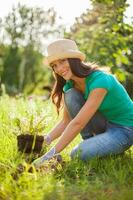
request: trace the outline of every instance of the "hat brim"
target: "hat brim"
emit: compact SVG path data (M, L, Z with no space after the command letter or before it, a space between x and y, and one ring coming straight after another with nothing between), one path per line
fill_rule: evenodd
M76 50L72 51L74 50L70 50L68 51L62 52L57 54L51 55L47 57L48 64L53 63L51 62L55 61L59 59L70 58L78 58L82 61L86 60L85 59L85 54L79 51L74 51Z

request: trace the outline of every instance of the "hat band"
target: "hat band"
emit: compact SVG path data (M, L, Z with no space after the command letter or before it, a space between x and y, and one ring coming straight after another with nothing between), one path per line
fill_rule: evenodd
M85 54L79 51L73 50L68 50L70 51L59 52L49 56L47 58L49 64L53 62L54 61L59 60L57 59L72 58L78 58L82 61L86 60L85 59Z

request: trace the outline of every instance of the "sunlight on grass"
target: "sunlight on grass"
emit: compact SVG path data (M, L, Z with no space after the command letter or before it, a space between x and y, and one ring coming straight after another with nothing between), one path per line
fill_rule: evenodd
M71 150L81 139L79 135L62 153L63 163L64 164L56 163L53 168L53 161L44 168L37 171L33 168L31 171L29 162L33 159L32 155L27 155L18 151L17 146L16 135L12 132L15 127L14 118L20 118L27 117L27 111L38 117L42 112L46 117L46 126L43 132L45 135L52 128L59 119L56 114L55 108L53 106L50 101L43 101L39 99L35 99L29 100L25 98L13 98L6 96L0 98L0 106L1 110L0 115L0 199L5 200L19 200L23 199L28 200L43 200L47 199L76 200L85 200L89 199L96 200L113 199L118 200L129 200L133 199L133 194L132 190L133 184L133 157L132 148L122 155L100 159L97 158L92 160L87 163L84 163L76 159L71 162L69 155Z

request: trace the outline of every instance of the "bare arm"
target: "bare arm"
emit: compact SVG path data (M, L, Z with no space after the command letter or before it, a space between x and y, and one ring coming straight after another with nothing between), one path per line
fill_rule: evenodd
M107 92L106 89L101 88L97 88L92 91L89 96L88 99L79 112L73 120L72 119L70 123L65 123L63 125L63 121L60 122L51 133L51 137L54 138L55 138L60 135L61 135L60 139L59 140L56 145L52 148L45 154L44 155L33 162L34 166L37 167L41 166L45 161L51 158L57 153L61 152L77 135L83 127L84 127L94 114L102 102ZM64 132L61 134L60 130L63 130L64 128ZM57 133L59 134L57 134L56 130L60 131ZM67 124L67 126L65 125Z
M58 153L64 149L77 135L87 123L95 113L102 102L107 92L107 90L102 88L97 88L92 91L89 96L88 99L80 111L76 116L68 125L64 131L61 137L58 142L55 146L56 153Z

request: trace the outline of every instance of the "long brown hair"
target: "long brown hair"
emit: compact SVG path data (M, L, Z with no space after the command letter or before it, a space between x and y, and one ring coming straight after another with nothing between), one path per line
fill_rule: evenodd
M92 63L88 63L86 64L82 62L81 61L80 59L76 58L68 58L68 63L69 61L70 68L73 74L78 77L82 78L86 77L95 71L99 70L97 65ZM52 102L56 105L57 111L58 115L59 113L59 112L61 105L63 90L63 86L65 85L66 81L65 79L57 74L53 71L54 72L55 82L52 92L51 97L52 95Z

